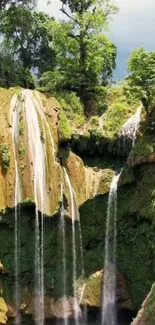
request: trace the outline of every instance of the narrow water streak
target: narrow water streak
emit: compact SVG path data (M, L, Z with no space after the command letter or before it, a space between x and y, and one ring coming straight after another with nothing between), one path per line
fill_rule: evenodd
M15 236L14 234L15 246L15 304L16 312L15 325L19 325L21 321L19 309L20 307L20 287L19 278L20 272L19 268L20 262L20 232L19 225L20 213L19 204L21 201L21 192L19 175L18 166L17 155L18 157L18 150L19 128L19 113L20 103L16 95L14 95L11 101L11 114L12 132L13 150L14 154L15 168L15 198L14 202L15 206L15 226L14 230Z
M113 178L109 194L107 214L106 228L105 249L104 277L103 296L102 299L102 325L116 325L116 249L117 227L117 186L120 174Z
M69 190L70 194L71 204L71 210L72 228L72 246L73 264L73 287L74 305L74 314L76 320L78 318L78 314L76 298L76 247L75 230L75 225L76 213L74 201L74 197L71 183L69 177L65 168L64 167L64 171L65 175Z
M68 318L66 314L65 309L67 302L66 285L66 241L65 224L65 218L64 220L65 214L64 204L63 193L63 184L61 184L61 195L62 203L60 213L60 222L62 238L62 249L63 249L62 253L63 271L63 309L64 325L68 325Z

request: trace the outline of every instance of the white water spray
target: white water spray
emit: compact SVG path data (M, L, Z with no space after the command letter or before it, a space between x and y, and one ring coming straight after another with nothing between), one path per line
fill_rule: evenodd
M16 312L15 325L19 325L21 321L20 312L19 314L20 302L20 292L19 275L19 271L20 249L20 231L18 226L19 222L20 214L19 206L18 206L21 201L21 192L19 175L17 158L18 154L18 149L19 127L19 106L20 104L18 100L17 95L14 95L12 98L10 108L11 108L11 112L10 116L12 125L12 135L13 147L15 166L15 230L14 228L15 234L15 286L15 300Z
M102 302L102 325L116 325L116 249L117 227L117 186L120 174L113 178L110 189L108 203L107 216L106 227L105 250L105 254L104 275L104 282Z
M132 140L132 143L133 147L136 139L136 137L137 131L139 127L141 115L142 107L141 105L137 110L135 114L132 116L125 122L121 128L120 132L120 136L124 136L123 137L125 140L129 138Z
M44 267L43 262L44 258L43 254L44 240L44 217L43 213L45 205L46 200L45 195L45 155L43 145L41 141L39 124L38 115L36 109L35 101L33 99L32 92L28 90L24 90L23 94L25 97L25 114L27 123L28 133L28 141L32 158L33 165L34 171L34 193L36 208L35 234L35 317L37 325L44 325ZM39 215L38 210L41 209L41 228L39 225Z

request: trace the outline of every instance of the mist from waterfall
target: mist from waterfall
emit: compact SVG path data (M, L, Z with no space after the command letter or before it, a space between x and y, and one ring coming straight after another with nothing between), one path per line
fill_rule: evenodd
M102 301L102 325L116 325L116 250L117 228L117 186L120 175L115 175L112 181L109 194L108 202L107 215L106 226L105 249L104 275L104 281Z
M34 99L30 90L25 90L22 92L25 97L25 115L27 124L28 132L28 141L33 163L34 173L34 193L36 209L35 228L35 319L37 325L44 325L44 251L43 253L44 245L44 217L43 213L46 202L45 193L45 155L43 145L41 141L41 137L39 125L39 121L37 111L36 103ZM39 208L41 211L41 223L39 226Z
M18 167L18 163L17 159L18 155L18 150L19 128L19 116L20 102L18 101L17 94L12 97L10 108L11 112L10 116L12 127L12 133L13 149L15 165L15 198L14 202L15 208L15 226L14 230L15 250L15 309L16 313L15 324L18 325L20 324L21 320L19 309L20 309L20 289L19 276L20 272L19 268L20 262L20 229L19 225L20 219L20 210L19 205L21 201L21 191L19 174Z
M132 140L132 145L133 147L136 139L136 137L137 131L139 127L141 115L142 108L142 104L137 110L135 114L132 116L125 122L121 128L120 132L120 136L123 136L124 140L124 141L129 138Z

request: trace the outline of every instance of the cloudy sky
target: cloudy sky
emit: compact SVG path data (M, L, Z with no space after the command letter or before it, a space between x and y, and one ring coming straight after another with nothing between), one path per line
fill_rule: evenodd
M119 9L119 13L114 16L110 28L110 33L109 38L114 42L117 47L118 51L117 60L117 68L115 74L117 79L120 79L124 77L126 73L126 62L131 51L136 48L142 45L148 50L155 50L155 40L154 42L155 34L155 0L113 0L114 4L118 5ZM61 5L59 0L51 0L51 4L47 5L48 0L39 0L39 9L40 9L57 18L63 18L60 9Z

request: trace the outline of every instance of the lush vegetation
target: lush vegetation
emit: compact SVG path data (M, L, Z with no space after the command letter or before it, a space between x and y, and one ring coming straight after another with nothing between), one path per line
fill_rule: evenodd
M34 10L34 1L17 1L16 4L11 1L5 1L1 4L0 21L0 33L1 37L0 58L0 86L5 87L17 86L17 85L28 88L34 88L39 85L43 90L53 91L54 90L60 91L65 90L77 92L76 93L84 104L86 114L102 106L105 99L105 86L111 82L114 68L115 68L116 48L106 35L109 20L112 15L117 12L117 8L111 4L111 0L100 2L99 0L85 1L62 1L62 12L67 19L63 21L57 21L53 18L43 13Z
M150 52L146 51L142 46L138 49L133 51L129 59L128 66L128 71L129 75L126 79L125 90L128 96L135 96L135 97L140 99L148 115L149 111L151 107L154 103L155 91L155 52Z

